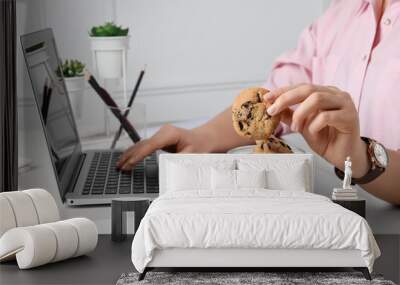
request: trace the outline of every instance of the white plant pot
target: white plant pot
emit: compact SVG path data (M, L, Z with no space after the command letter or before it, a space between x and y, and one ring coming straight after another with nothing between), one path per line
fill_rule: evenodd
M65 77L65 82L68 93L73 111L74 115L75 115L76 119L80 119L82 114L83 98L85 90L85 80L83 76L78 77L66 78Z
M129 36L124 36L122 37L90 37L91 43L91 48L94 55L94 63L96 67L100 77L104 79L114 79L123 77L123 63L124 65L123 57L126 53L129 47Z

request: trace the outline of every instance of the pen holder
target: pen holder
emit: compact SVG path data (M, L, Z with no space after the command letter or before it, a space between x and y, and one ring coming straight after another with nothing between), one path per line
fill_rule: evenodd
M129 122L140 137L142 139L146 138L147 134L146 106L145 104L135 102L132 107L118 108L111 107L107 107L106 114L107 118L108 119L104 121L110 125L104 127L107 131L107 136L110 141L110 146L117 148L125 148L133 144L132 138L130 136L124 128L121 128L121 124L120 120L116 117L115 112L119 112L126 117L127 121Z
M104 105L96 108L88 106L82 114L82 118L77 125L82 145L84 150L110 148L114 139L115 135L119 130L120 123L113 113L113 108ZM142 139L147 137L147 132L146 105L143 103L134 102L132 107L128 108L119 108L123 115L129 108L129 112L127 119L136 130ZM115 148L123 149L132 145L133 142L124 130L122 131L120 137L115 145Z

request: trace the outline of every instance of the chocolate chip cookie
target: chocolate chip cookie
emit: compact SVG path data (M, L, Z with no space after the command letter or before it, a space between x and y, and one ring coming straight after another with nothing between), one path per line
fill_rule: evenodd
M264 102L263 97L269 91L263 88L250 88L242 91L241 92L234 102L232 108L232 116L234 129L238 134L242 136L265 141L273 134L280 121L280 116L271 116L265 111L271 104Z
M283 140L272 135L265 141L257 141L257 144L254 150L255 153L293 153L293 152L290 146L286 144Z

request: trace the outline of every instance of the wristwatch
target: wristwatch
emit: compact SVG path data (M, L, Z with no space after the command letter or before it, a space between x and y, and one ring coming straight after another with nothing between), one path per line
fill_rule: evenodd
M372 181L378 177L384 172L388 165L389 159L385 147L381 144L372 139L365 137L360 137L367 145L367 152L368 158L370 162L371 167L367 173L363 177L359 178L352 178L352 185L359 184L364 184L368 183ZM345 174L341 170L335 167L335 172L338 177L343 180Z

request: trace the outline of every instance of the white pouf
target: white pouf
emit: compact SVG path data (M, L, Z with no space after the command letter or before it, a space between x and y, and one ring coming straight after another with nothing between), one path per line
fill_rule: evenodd
M86 218L75 218L62 221L58 221L60 217L56 204L50 193L42 189L30 189L30 190L0 193L0 262L16 259L20 269L26 269L86 254L95 249L98 239L98 234L96 226L92 221Z

